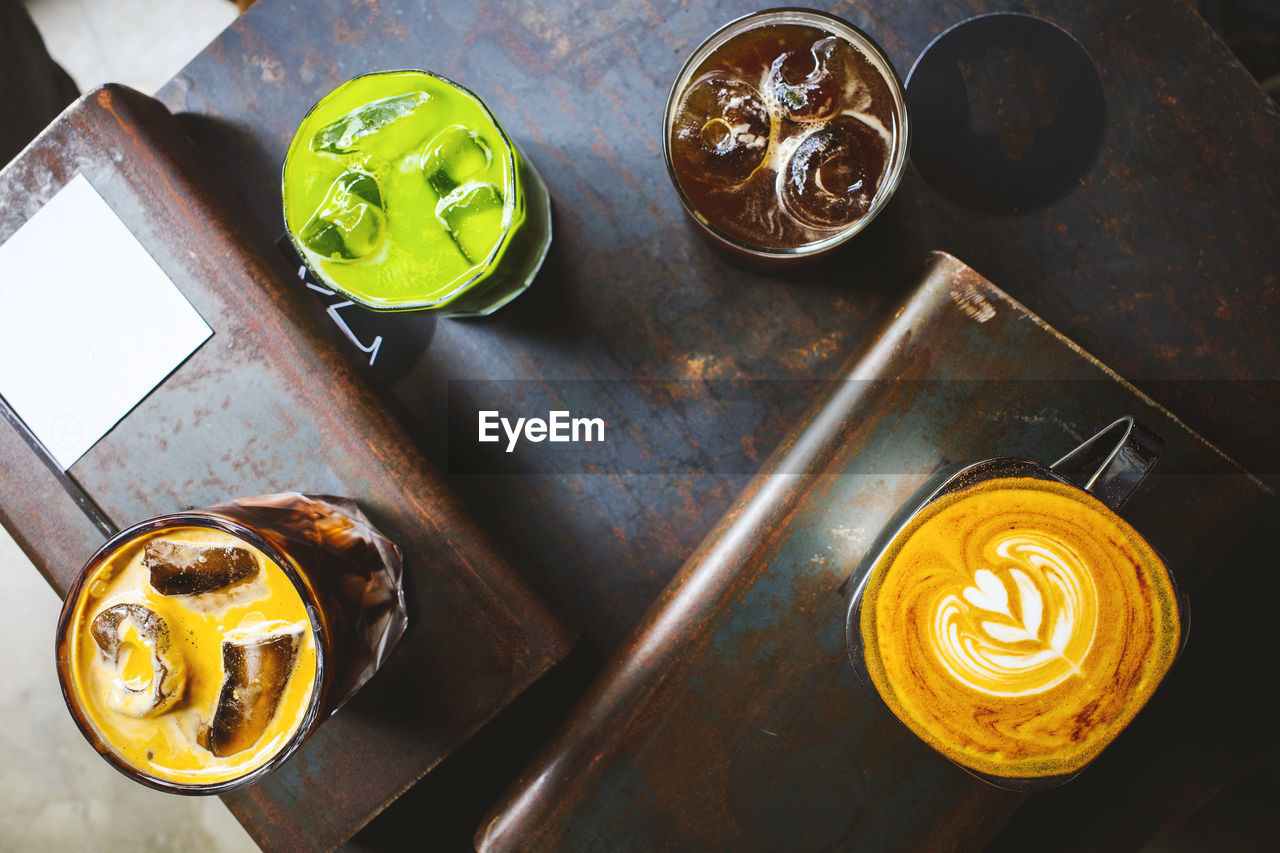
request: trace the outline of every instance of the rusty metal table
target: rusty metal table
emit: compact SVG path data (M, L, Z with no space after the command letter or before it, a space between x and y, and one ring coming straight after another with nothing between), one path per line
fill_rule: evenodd
M587 657L505 718L463 759L489 761L480 780L460 761L407 797L401 818L431 814L439 831L461 839L598 665L598 657L615 648L772 448L813 400L815 379L830 377L897 299L930 248L958 255L1273 485L1279 476L1275 408L1280 339L1280 121L1273 106L1187 3L1162 0L1064 5L1032 0L1021 8L1056 22L1079 39L1097 67L1108 109L1098 161L1070 194L1038 212L1017 216L978 214L946 200L910 168L892 204L865 235L827 261L786 273L746 270L724 262L687 225L663 168L659 133L667 87L690 50L716 26L761 4L611 2L427 4L405 0L262 0L158 93L266 229L280 232L278 167L295 126L312 103L333 85L356 73L389 67L426 67L464 82L489 102L546 180L552 194L556 236L546 265L532 290L490 320L438 323L428 349L393 387L427 448L468 503L482 507L534 583L556 599L587 639ZM480 409L499 409L532 390L628 432L623 448L547 469L516 458L457 459L446 446ZM875 36L903 75L933 38L958 20L1001 7L985 0L945 0L895 5L856 0L829 7ZM745 387L729 404L711 392L720 382ZM1183 807L1209 795L1221 778L1194 788ZM1133 834L1143 838L1166 814Z
M922 850L981 847L1014 811L1044 802L981 782L925 748L854 674L846 652L848 592L860 586L879 531L894 528L893 516L931 475L956 463L994 456L1052 460L1120 413L1131 414L1165 441L1158 466L1124 511L1160 553L1179 555L1173 570L1197 604L1192 622L1199 631L1203 584L1221 564L1225 582L1236 575L1224 543L1238 541L1272 495L1179 423L954 257L937 252L892 318L851 360L681 569L555 738L483 823L476 837L484 853L538 849ZM1094 826L1079 839L1128 846L1111 823L1134 805L1162 801L1162 782L1118 797L1109 784L1182 758L1174 749L1135 758L1132 747L1161 726L1158 715L1170 707L1164 692L1086 774L1063 790L1108 795L1075 815L1071 826ZM1181 664L1168 686L1205 679L1205 662ZM1017 849L1041 846L1043 820ZM1214 674L1223 678L1231 655L1223 655Z

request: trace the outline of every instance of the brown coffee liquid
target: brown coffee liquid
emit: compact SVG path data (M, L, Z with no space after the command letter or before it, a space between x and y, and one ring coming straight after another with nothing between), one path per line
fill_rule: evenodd
M1180 639L1180 618L1172 583L1162 560L1130 526L1097 500L1067 485L1033 478L994 479L943 497L915 517L873 569L862 602L861 630L868 673L891 710L914 732L948 758L979 773L1011 780L1069 775L1083 767L1117 736L1151 695L1173 662Z
M772 249L799 248L834 236L866 215L884 178L897 128L894 104L887 82L861 51L845 39L815 27L787 24L760 26L733 37L704 60L679 96L668 140L672 167L680 187L699 218L719 231L748 245Z

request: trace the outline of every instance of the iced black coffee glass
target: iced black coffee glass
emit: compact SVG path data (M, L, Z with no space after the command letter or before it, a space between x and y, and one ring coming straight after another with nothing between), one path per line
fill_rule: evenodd
M687 213L705 237L732 254L766 264L789 264L826 255L864 229L883 209L899 183L907 158L909 129L902 84L887 57L869 36L837 17L810 10L773 8L733 21L709 37L686 62L672 88L665 111L663 145L669 175Z

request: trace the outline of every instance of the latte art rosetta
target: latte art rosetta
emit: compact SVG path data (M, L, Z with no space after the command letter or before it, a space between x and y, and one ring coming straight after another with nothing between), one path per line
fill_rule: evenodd
M942 598L936 610L931 641L940 665L956 679L977 692L993 696L1022 696L1043 692L1082 672L1078 664L1087 656L1095 634L1096 595L1090 571L1081 556L1065 541L1040 531L1028 529L1001 532L982 548L995 570L981 567L974 572L972 585Z
M916 514L873 565L862 598L860 626L867 672L889 708L913 731L947 757L976 772L1005 779L1058 776L1078 771L1110 742L1146 702L1172 663L1180 636L1180 620L1171 579L1161 559L1129 525L1094 498L1066 484L1027 476L990 479L943 496Z

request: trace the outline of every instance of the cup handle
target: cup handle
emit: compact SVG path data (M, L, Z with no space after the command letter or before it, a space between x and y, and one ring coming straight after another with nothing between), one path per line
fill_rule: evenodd
M1068 453L1050 467L1055 473L1088 492L1114 510L1119 510L1152 470L1164 445L1164 440L1130 416L1126 416L1109 425Z

